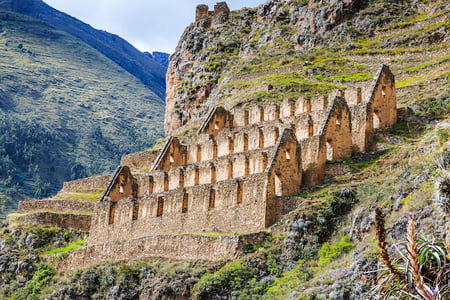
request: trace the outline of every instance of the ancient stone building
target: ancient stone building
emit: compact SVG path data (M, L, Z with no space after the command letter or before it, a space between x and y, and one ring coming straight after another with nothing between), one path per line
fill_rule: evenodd
M297 203L289 196L298 195L304 186L312 186L321 182L327 173L326 162L342 160L351 156L352 151L367 151L371 149L375 131L389 129L396 121L396 97L394 76L386 65L382 65L373 82L364 86L352 86L345 91L335 91L326 97L322 95L309 99L301 97L296 101L286 100L279 104L271 103L263 107L258 105L245 109L235 107L229 110L219 106L212 109L204 119L198 133L185 145L175 136L168 138L162 149L137 153L124 156L120 165L110 178L99 201L90 207L92 215L86 214L85 224L90 223L89 247L71 253L66 261L74 268L81 265L111 259L126 259L129 254L135 258L155 256L212 259L237 257L247 243L255 243L260 237L259 233L276 222ZM19 211L27 215L22 221L47 222L48 216L43 215L35 201L21 202ZM97 190L103 178L65 183L65 191ZM223 233L221 237L198 236L203 232ZM73 203L71 211L86 211L86 207L79 207ZM66 206L69 202L53 203ZM46 200L45 205L51 205L51 200ZM63 226L68 222L57 221ZM247 235L236 237L235 233Z
M214 7L214 11L209 11L209 7L203 4L196 6L196 15L195 20L199 27L207 28L214 27L218 25L223 24L228 21L230 12L230 10L226 2L218 2Z
M286 196L299 195L302 185L315 185L324 179L326 161L339 161L351 156L352 150L368 151L375 130L388 128L396 122L396 103L394 78L388 67L383 64L369 89L366 100L361 99L361 89L351 90L347 97L342 91L333 92L334 97L320 96L310 99L299 98L296 102L286 100L280 105L273 103L263 107L257 105L248 110L234 108L229 111L220 106L212 109L205 119L198 133L189 144L184 145L175 137L170 137L152 162L151 171L143 174L133 175L127 166L119 167L94 212L90 234L90 244L112 241L123 241L140 238L150 235L199 232L250 233L262 231L280 218L292 204Z

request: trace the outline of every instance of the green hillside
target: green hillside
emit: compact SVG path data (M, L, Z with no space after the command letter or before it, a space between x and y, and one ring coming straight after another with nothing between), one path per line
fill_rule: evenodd
M63 181L89 175L111 171L117 165L122 154L137 151L152 145L161 134L164 102L138 80L113 62L83 42L38 20L12 13L0 12L0 127L0 140L5 141L0 147L0 190L4 195L0 199L0 208L4 207L6 202L10 205L25 196L44 196L55 191Z

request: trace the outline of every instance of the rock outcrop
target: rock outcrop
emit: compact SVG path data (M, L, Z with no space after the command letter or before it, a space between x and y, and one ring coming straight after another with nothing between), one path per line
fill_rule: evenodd
M340 41L342 36L346 35L348 27L344 22L355 17L356 12L363 7L364 1L310 1L300 6L292 1L281 1L273 0L266 3L255 10L246 8L230 13L225 3L217 3L213 12L205 5L197 5L195 22L188 27L183 34L175 52L171 57L166 79L167 87L166 100L165 133L169 134L189 121L196 118L207 110L197 113L199 107L206 103L217 86L224 70L238 65L240 60L250 59L256 53L262 54L266 47L271 49L265 55L272 56L272 52L281 47L286 47L285 51L291 50L307 52L311 47L330 46ZM339 35L334 34L333 28L339 27ZM218 96L211 100L217 102Z

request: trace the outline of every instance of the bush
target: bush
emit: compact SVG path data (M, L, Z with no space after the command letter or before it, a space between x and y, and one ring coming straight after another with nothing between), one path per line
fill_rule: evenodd
M229 295L232 290L237 290L243 287L246 282L256 275L256 270L244 264L243 260L241 259L227 264L216 272L214 273L208 273L202 277L198 283L194 286L192 295L194 299L212 299L220 295Z
M416 112L417 116L424 118L433 120L434 119L438 119L444 117L450 112L450 98L443 96L444 97L427 99L423 101L419 102Z
M312 274L305 265L305 261L299 260L294 268L290 271L283 273L283 275L275 280L275 282L268 288L264 299L286 299L286 296L290 294L294 291L297 291L300 285L310 279Z
M330 245L328 242L324 243L318 253L319 255L318 267L323 266L329 263L340 256L341 255L348 252L354 247L354 243L352 242L348 236L345 236L340 239L340 241L335 243L336 244Z
M36 300L40 299L41 292L46 285L51 281L53 277L56 273L53 267L47 264L38 264L38 269L34 274L31 280L27 281L24 287L19 289L12 295L12 299L22 300L26 299L27 300Z

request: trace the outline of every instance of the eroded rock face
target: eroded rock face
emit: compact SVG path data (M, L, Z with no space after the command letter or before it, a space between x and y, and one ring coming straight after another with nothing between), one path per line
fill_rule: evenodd
M224 71L231 73L230 69L239 67L239 59L249 59L253 56L263 54L270 56L272 51L266 50L283 46L277 45L280 39L284 40L289 47L297 51L310 51L311 47L329 46L346 34L347 26L345 22L354 16L356 12L364 6L365 2L361 0L332 1L324 1L312 0L307 3L300 4L296 1L288 0L271 0L255 9L244 9L230 13L225 3L218 3L211 12L206 5L197 5L195 22L186 29L181 38L175 52L171 57L166 79L167 86L165 122L165 132L168 136L176 129L184 125L190 120L200 117L206 113L207 109L203 107L206 102L213 104L219 101L222 95L217 94L215 99L210 99L218 85L219 79ZM290 31L286 28L296 28Z
M201 17L206 13L201 13L197 21L190 25L183 34L175 52L171 57L166 79L167 86L166 97L165 130L166 135L170 135L173 131L204 112L198 109L207 101L212 91L216 86L224 68L229 62L228 57L238 54L242 43L242 39L237 39L236 35L243 37L247 34L242 34L245 28L251 28L254 15L247 10L238 15L233 17L228 22L228 13L222 11L224 7L220 6L222 14L213 15L212 19ZM220 22L216 20L219 16Z

